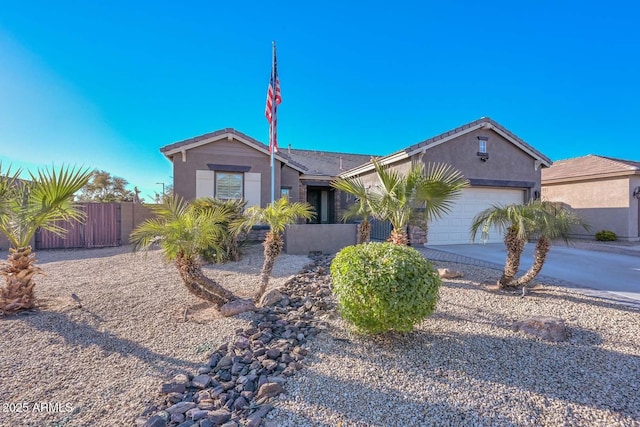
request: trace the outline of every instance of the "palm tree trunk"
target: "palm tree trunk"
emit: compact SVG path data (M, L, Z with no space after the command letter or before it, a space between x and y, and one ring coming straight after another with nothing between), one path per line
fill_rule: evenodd
M277 258L280 254L284 246L284 242L281 235L270 231L267 234L264 243L264 261L261 273L261 284L254 298L257 303L265 292Z
M7 260L8 264L0 273L5 276L6 285L0 291L0 313L14 313L21 310L30 309L35 307L35 298L34 291L35 283L32 279L34 275L41 273L41 269L35 266L36 259L31 247L27 246L18 249L10 248Z
M238 299L235 295L221 286L215 281L204 275L200 267L197 262L181 255L176 258L176 264L183 282L188 291L197 297L213 303L218 308L229 302Z
M394 228L391 232L390 236L388 239L388 241L394 244L398 245L407 246L408 244L408 236L406 232L406 231Z
M501 288L513 286L512 283L518 271L520 263L521 255L524 249L525 241L517 237L517 229L513 227L509 227L504 239L505 245L507 249L507 258L503 272L497 284Z
M543 266L551 246L550 240L543 236L538 239L536 243L534 255L534 260L532 265L530 269L521 277L515 282L515 286L522 286L527 284L533 280L537 276L541 270Z
M358 243L363 244L361 243L366 243L370 241L371 229L371 225L369 221L365 219L358 225Z

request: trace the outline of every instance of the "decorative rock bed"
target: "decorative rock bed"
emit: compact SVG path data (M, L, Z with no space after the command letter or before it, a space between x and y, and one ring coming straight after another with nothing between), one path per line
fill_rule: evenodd
M334 309L335 303L331 292L328 268L331 258L320 256L314 258L314 263L286 283L281 290L268 293L263 300L265 306L252 313L247 313L251 321L251 326L236 330L235 338L230 342L222 344L211 354L208 364L199 368L195 374L180 374L161 386L164 402L148 407L135 422L136 426L151 427L211 427L218 426L231 427L243 425L257 427L273 406L270 402L284 391L284 385L289 377L302 367L302 361L307 353L305 344L327 325L319 318L324 312Z

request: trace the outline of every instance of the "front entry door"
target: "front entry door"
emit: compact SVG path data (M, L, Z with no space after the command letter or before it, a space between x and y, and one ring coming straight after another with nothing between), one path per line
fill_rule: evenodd
M307 193L307 202L315 209L316 217L312 220L308 223L319 223L317 224L335 223L334 206L334 191L329 188L319 187L321 188L308 188Z

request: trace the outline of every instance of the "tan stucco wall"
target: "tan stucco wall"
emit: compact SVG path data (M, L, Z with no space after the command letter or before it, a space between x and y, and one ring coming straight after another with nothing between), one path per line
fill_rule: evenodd
M534 191L540 191L541 169L536 170L534 158L505 139L497 133L491 130L477 130L450 140L428 149L422 157L422 161L426 164L432 163L447 163L461 171L467 179L478 179L502 182L502 185L493 185L497 187L505 186L516 181L529 182L534 183L526 195L527 199L533 196ZM478 155L478 136L488 137L487 148L489 159L485 162L481 161ZM394 164L393 168L402 173L410 169L411 159L406 159ZM365 185L373 185L377 184L374 171L364 173L361 177ZM413 158L418 159L421 154L417 154Z
M186 161L182 161L182 154L178 153L173 156L174 191L185 199L192 200L196 195L196 170L209 170L207 164L246 166L250 168L248 172L261 173L261 203L263 207L270 202L271 194L271 171L269 155L261 152L241 142L234 140L222 140L191 149L186 152ZM282 167L281 161L275 160L275 197L279 198L281 183L281 172L283 179L283 185L290 185L292 189L292 195L298 193L297 186L297 172L288 166Z
M311 252L320 252L324 254L331 254L336 253L347 246L356 244L357 232L357 224L296 224L287 226L284 237L285 243L284 251L288 254L307 255Z
M300 198L299 178L300 174L298 171L286 165L284 165L281 170L281 180L282 186L286 186L291 187L290 192L290 201L301 201Z
M427 150L423 158L424 163L436 163L441 162L449 164L461 171L467 179L478 179L508 181L526 181L535 183L531 191L540 191L541 171L539 167L536 171L534 158L492 130L476 130ZM478 140L479 136L488 138L486 145L489 157L486 162L481 161L477 154L479 146Z
M595 233L600 230L610 230L615 232L620 240L638 240L638 201L631 194L635 186L640 186L640 178L631 180L627 177L615 178L575 182L560 184L545 184L542 189L542 195L545 200L558 201L565 203L574 209L591 225L592 229L590 233L580 230L575 230L575 237L592 238Z
M148 205L140 204L136 204L129 202L120 202L121 210L121 244L124 245L130 244L130 234L135 228L147 219L154 217L153 213Z

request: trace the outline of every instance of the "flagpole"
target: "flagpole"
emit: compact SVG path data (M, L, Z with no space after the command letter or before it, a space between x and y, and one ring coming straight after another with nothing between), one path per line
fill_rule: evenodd
M271 174L271 203L274 203L275 199L275 163L274 158L275 154L274 131L277 119L275 115L277 106L275 101L276 93L276 82L274 81L272 106L271 117L272 119L270 125L270 152ZM275 41L272 41L272 76L276 79L275 72L275 56L276 54Z

